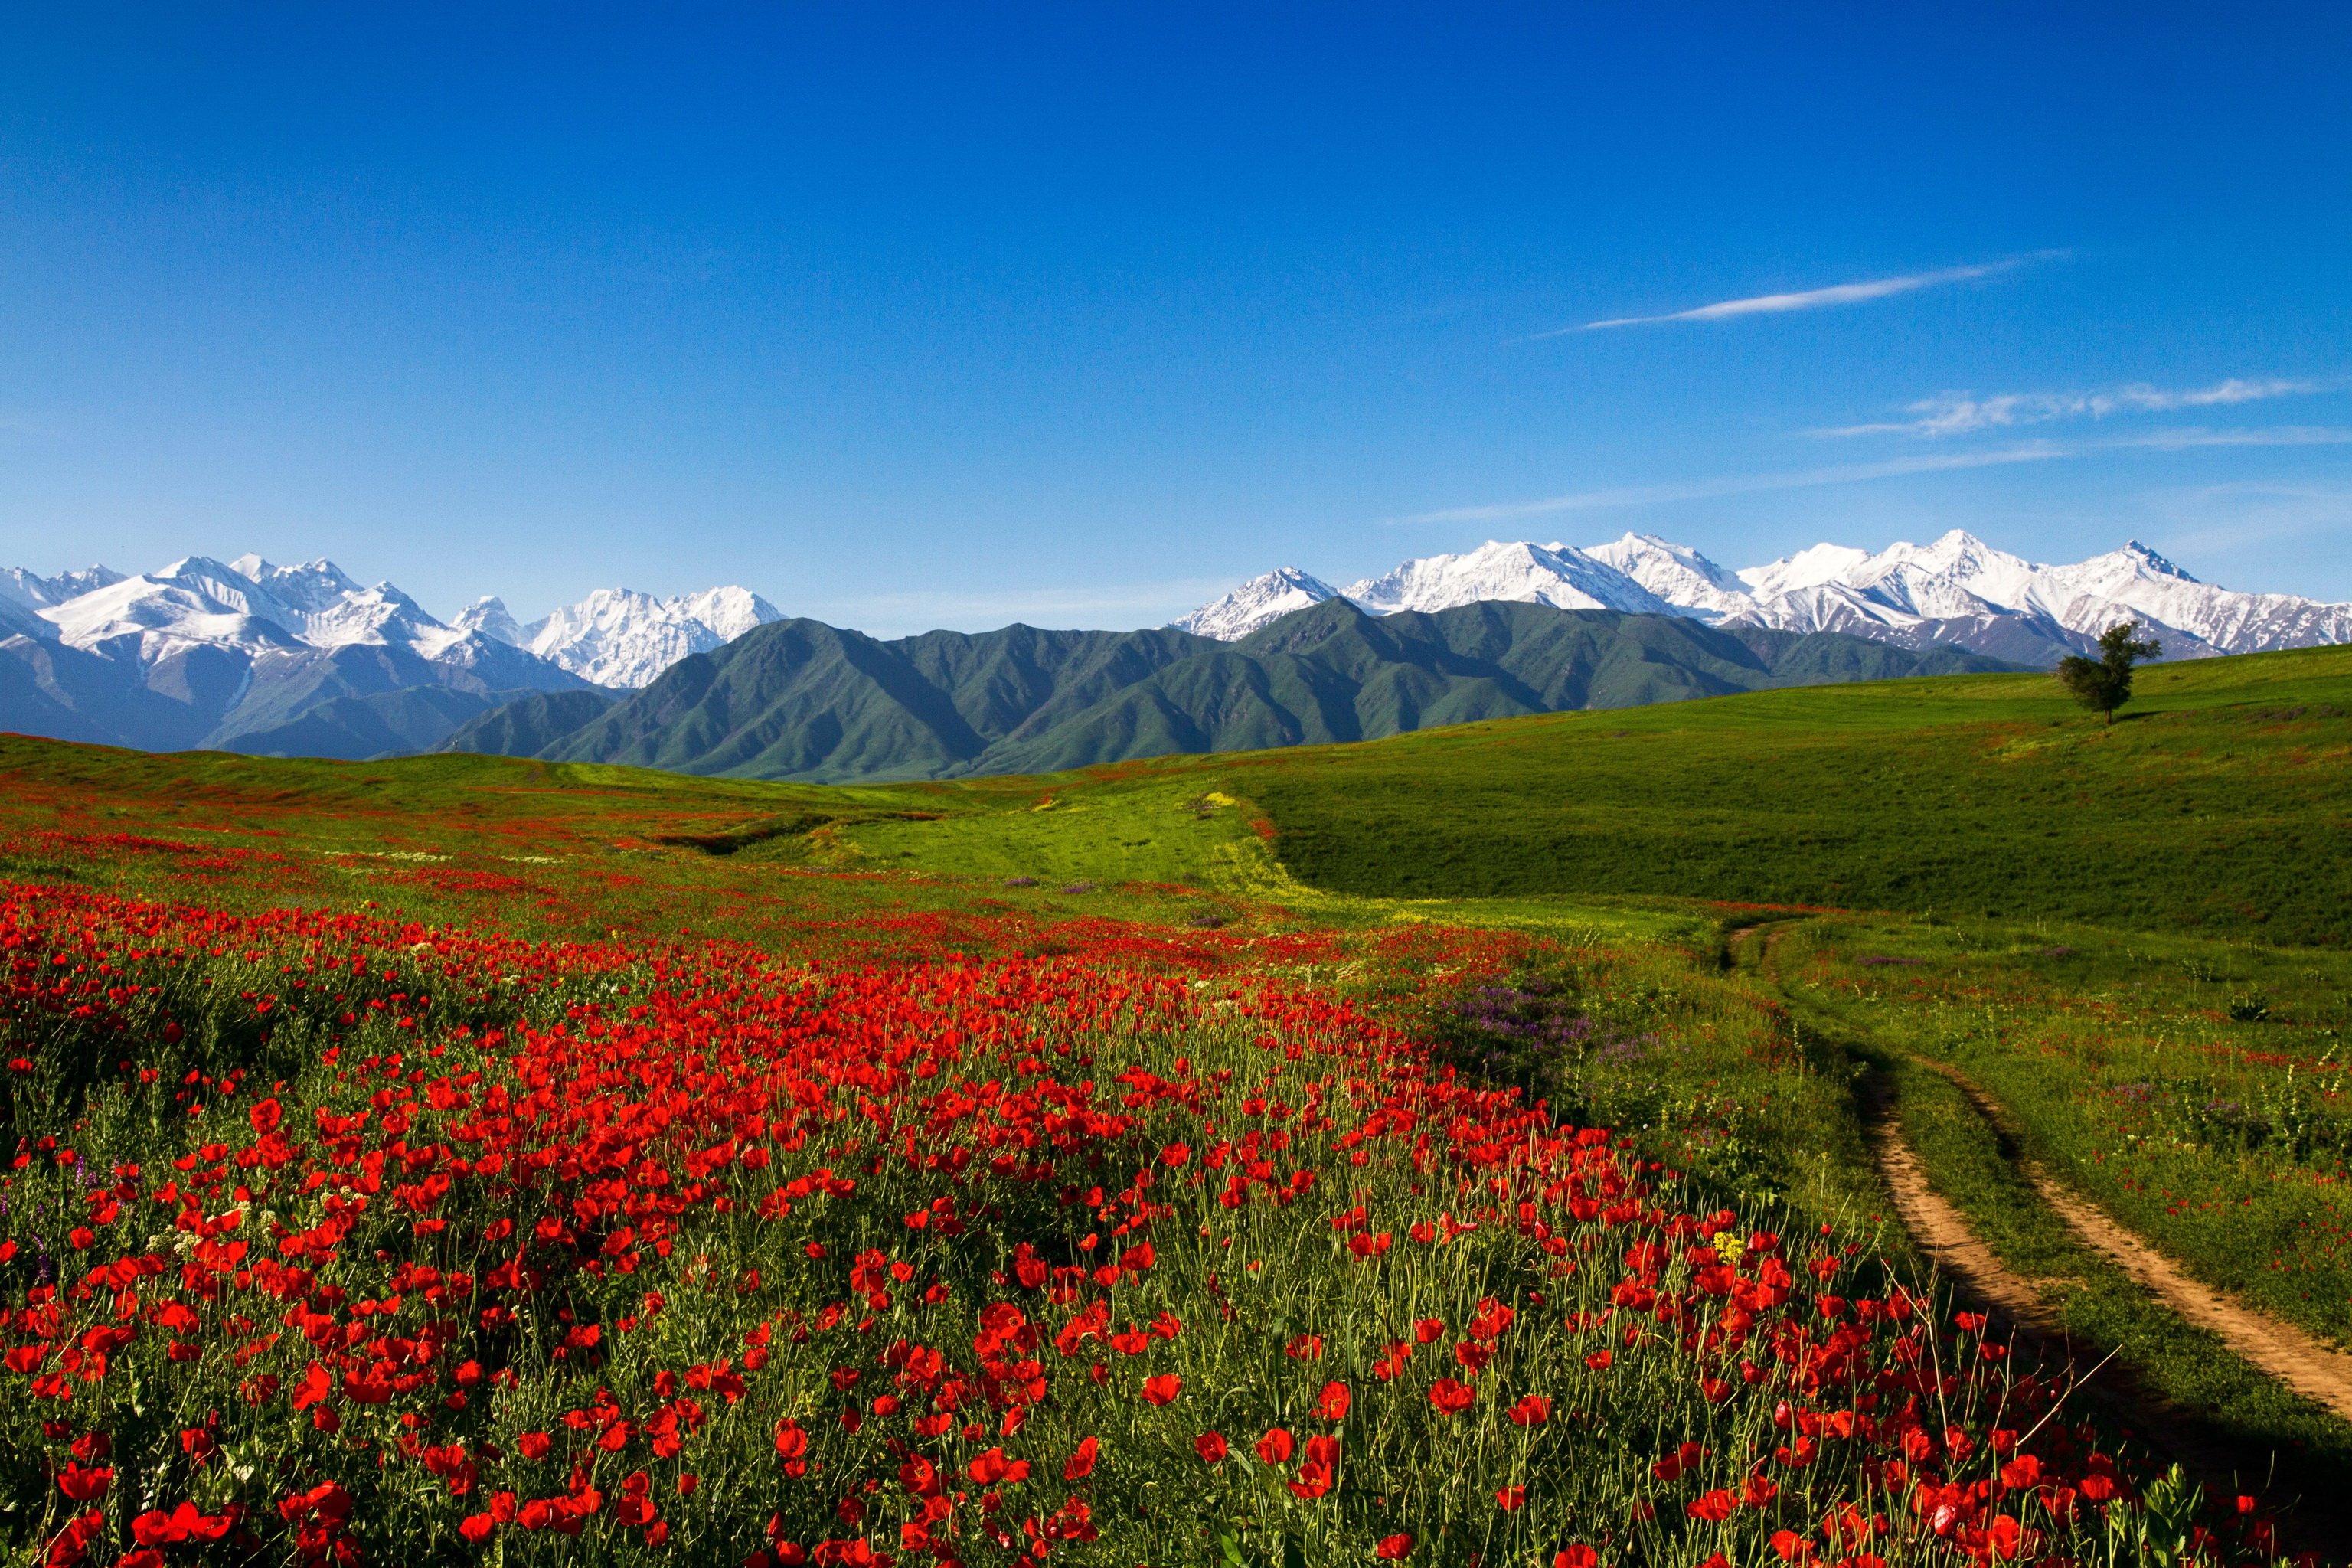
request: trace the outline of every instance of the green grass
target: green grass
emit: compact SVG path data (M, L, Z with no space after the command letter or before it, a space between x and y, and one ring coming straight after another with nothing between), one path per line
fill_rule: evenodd
M2075 921L2337 944L2352 931L2352 649L2336 648L2164 667L2143 675L2144 701L2111 730L2079 713L2039 677L1974 677L1762 693L1624 712L1574 714L1423 733L1373 745L1231 759L1227 788L1261 805L1278 826L1283 864L1301 881L1335 891L1433 896L1628 894Z

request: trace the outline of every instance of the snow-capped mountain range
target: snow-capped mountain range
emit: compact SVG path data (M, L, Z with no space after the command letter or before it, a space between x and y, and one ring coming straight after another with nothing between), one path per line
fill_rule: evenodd
M149 573L128 577L100 565L47 579L20 568L0 572L0 637L15 635L154 666L201 647L254 655L372 647L401 649L430 663L470 670L496 689L553 689L584 681L611 688L642 688L677 659L719 647L755 626L782 617L772 605L742 587L726 586L667 599L624 589L602 589L528 626L519 625L497 597L484 597L445 624L389 582L362 586L327 559L283 567L251 553L229 563L190 556Z
M357 759L428 750L481 714L530 698L590 710L609 700L611 688L642 687L685 656L715 648L780 613L744 589L729 586L669 599L604 589L530 626L520 626L497 599L483 599L445 623L388 582L363 586L326 559L284 567L249 554L228 563L194 556L130 577L100 566L48 578L22 569L0 572L0 731L152 750L205 749Z
M1252 580L1171 625L1202 636L1235 641L1291 610L1344 596L1372 615L1444 609L1487 600L1546 603L1564 608L1677 614L1719 625L1850 633L1915 648L1939 642L2023 663L2049 664L2123 619L2137 619L2162 639L2168 658L2352 642L2352 606L2284 595L2242 593L2202 583L2139 542L2072 565L2033 563L1956 529L1925 546L1901 542L1877 552L1827 542L1761 566L1730 572L1687 546L1633 532L1596 546L1491 542L1474 551L1411 560L1388 574L1338 588L1288 566Z

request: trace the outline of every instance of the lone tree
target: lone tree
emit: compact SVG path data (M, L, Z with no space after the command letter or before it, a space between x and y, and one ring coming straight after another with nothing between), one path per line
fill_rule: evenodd
M2110 726L2115 711L2129 700L2135 663L2156 658L2161 653L2161 645L2154 640L2138 638L2139 623L2128 621L2111 626L2098 639L2100 657L2095 659L2076 656L2063 658L2055 671L2058 681L2084 707L2101 711Z

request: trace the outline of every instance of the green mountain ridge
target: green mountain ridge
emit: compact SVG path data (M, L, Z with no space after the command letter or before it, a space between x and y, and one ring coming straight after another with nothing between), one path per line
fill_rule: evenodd
M940 631L889 641L803 619L779 621L673 667L649 686L597 712L592 700L529 699L473 719L436 750L646 766L702 775L820 783L877 782L1045 772L1154 757L1374 739L1436 726L1570 710L1624 708L1775 687L2011 669L2000 661L1955 649L1907 650L1842 634L1717 629L1690 619L1500 602L1377 617L1339 600L1295 613L1234 644L1164 628L1129 632L1045 630L1018 625L979 635Z

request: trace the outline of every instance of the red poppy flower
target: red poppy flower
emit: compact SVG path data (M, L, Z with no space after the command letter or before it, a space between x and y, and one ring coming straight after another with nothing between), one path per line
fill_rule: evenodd
M1001 1447L989 1448L974 1458L969 1468L971 1480L984 1487L1015 1484L1026 1479L1032 1468L1026 1459L1009 1459Z
M1335 1421L1345 1419L1350 1406L1350 1392L1343 1383L1333 1381L1327 1384L1321 1391L1317 1406L1317 1415L1323 1419Z
M1449 1415L1457 1414L1469 1407L1475 1398L1475 1389L1469 1384L1451 1378L1440 1378L1433 1384L1430 1394L1432 1404L1441 1412Z
M1271 1466L1286 1464L1294 1452L1295 1439L1287 1429L1275 1428L1266 1432L1254 1446L1262 1462Z
M1141 1390L1142 1396L1147 1403L1156 1406L1163 1406L1172 1402L1178 1395L1181 1387L1181 1380L1177 1374L1164 1373L1147 1378L1143 1383Z
M1510 1485L1498 1489L1495 1494L1496 1504L1503 1511L1516 1511L1523 1508L1526 1500L1526 1490L1523 1485Z
M102 1496L110 1486L114 1472L109 1468L85 1468L78 1463L69 1461L58 1477L59 1489L67 1498L78 1503L90 1502Z
M1376 1544L1375 1550L1377 1558L1383 1560L1402 1560L1408 1555L1413 1544L1414 1538L1409 1533L1396 1533L1381 1539Z
M1098 1451L1098 1439L1092 1435L1081 1441L1066 1463L1065 1468L1065 1480L1075 1481L1088 1476L1095 1467Z
M1550 1403L1549 1396L1528 1394L1512 1405L1508 1414L1513 1423L1524 1427L1545 1424L1549 1420Z
M1223 1461L1228 1451L1227 1441L1221 1434L1212 1431L1201 1435L1195 1438L1194 1445L1197 1453L1203 1462L1213 1465Z
M1659 1482L1671 1483L1694 1468L1710 1452L1696 1442L1687 1441L1678 1446L1676 1450L1654 1463L1651 1473Z

